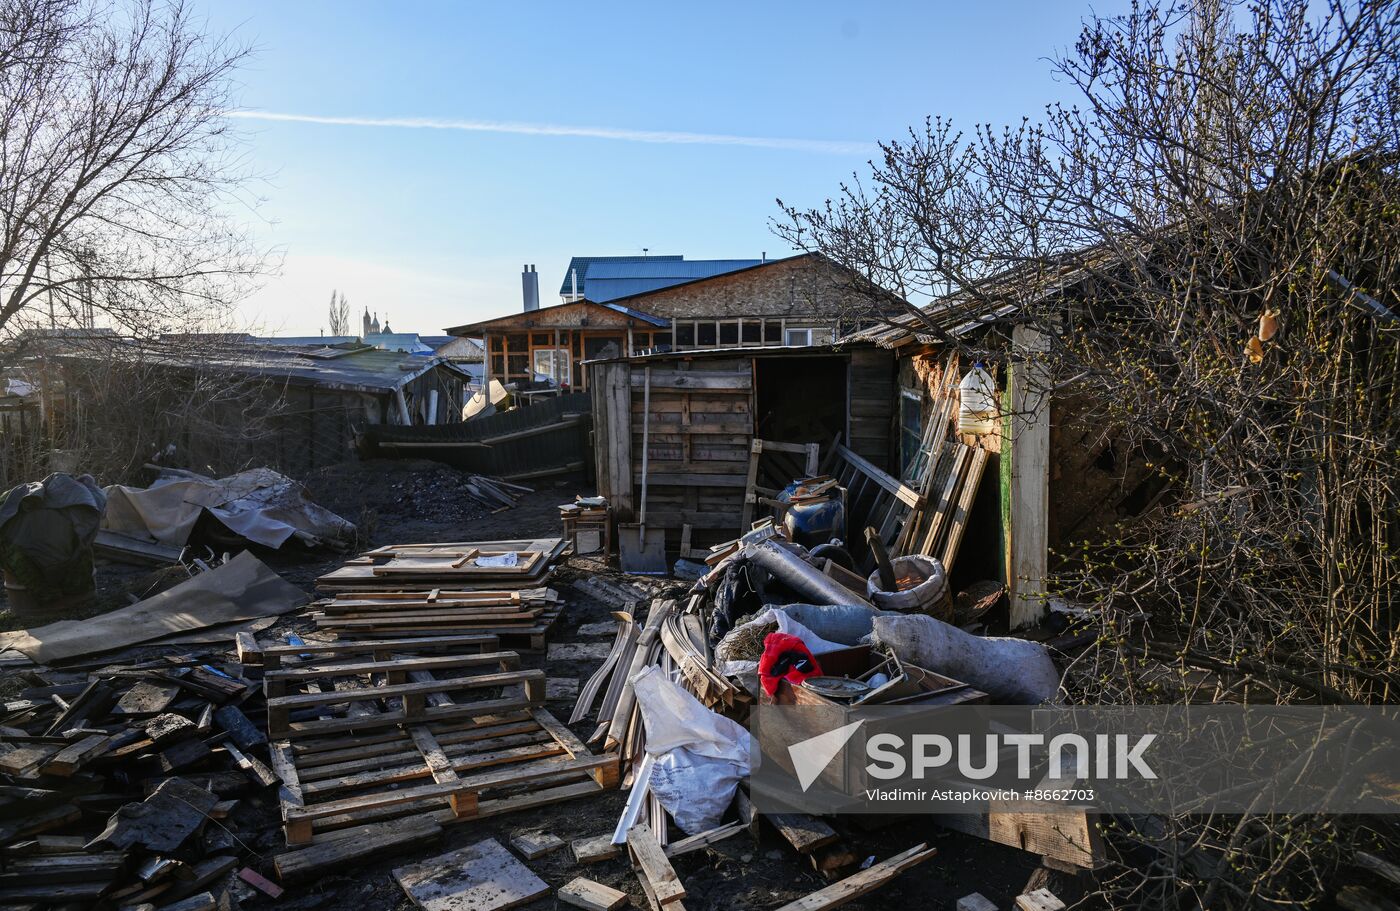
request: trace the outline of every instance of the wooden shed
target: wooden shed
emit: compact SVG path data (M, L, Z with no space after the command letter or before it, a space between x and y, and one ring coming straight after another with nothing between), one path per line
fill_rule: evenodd
M731 539L740 533L753 443L757 439L797 444L846 442L855 454L884 470L891 459L896 368L895 353L870 344L843 345L665 353L590 362L587 366L594 413L594 442L598 493L609 498L617 521L635 521L641 505L644 438L647 485L646 523L666 528L668 547L679 547L682 526L690 525L696 544Z

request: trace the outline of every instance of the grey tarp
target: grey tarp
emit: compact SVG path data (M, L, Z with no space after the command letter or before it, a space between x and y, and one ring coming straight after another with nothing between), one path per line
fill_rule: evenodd
M306 594L280 577L250 553L244 551L225 564L191 578L170 589L128 607L87 619L62 621L31 630L0 635L0 646L16 649L37 663L48 663L149 642L170 635L217 625L283 614L306 602Z
M59 591L71 590L77 577L91 578L91 547L101 520L106 498L90 475L76 476L56 472L43 480L19 485L6 492L0 503L0 537L4 540L0 552L5 554L5 566L25 585L39 594L48 589Z

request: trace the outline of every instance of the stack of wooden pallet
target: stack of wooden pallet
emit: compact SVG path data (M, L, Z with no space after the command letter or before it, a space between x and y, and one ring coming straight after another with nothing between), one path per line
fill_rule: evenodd
M466 591L440 590L397 592L343 592L314 603L312 614L319 628L344 639L408 635L419 636L436 635L489 634L502 637L510 647L534 650L544 649L546 636L562 612L563 603L555 590L547 588L512 591Z
M510 647L522 650L541 650L564 605L555 590L543 586L565 545L560 537L528 540L391 545L368 552L318 579L318 588L332 595L313 604L313 616L318 626L342 639L437 635L496 634Z
M456 590L517 589L538 587L546 580L554 563L564 550L565 543L560 537L496 541L388 545L365 553L317 579L318 590L335 592L373 590L424 590L436 588L450 588Z

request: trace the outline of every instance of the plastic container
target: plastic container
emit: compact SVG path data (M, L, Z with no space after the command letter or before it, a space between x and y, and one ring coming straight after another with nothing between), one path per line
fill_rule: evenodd
M981 362L976 362L971 370L962 379L959 386L960 401L958 419L958 433L963 434L986 434L994 431L998 414L996 388L993 379Z
M846 534L846 517L844 504L839 496L833 496L828 499L806 503L790 503L792 499L804 485L795 481L778 494L777 500L790 504L784 514L783 523L789 534L789 540L809 548L827 543L833 539L844 539Z

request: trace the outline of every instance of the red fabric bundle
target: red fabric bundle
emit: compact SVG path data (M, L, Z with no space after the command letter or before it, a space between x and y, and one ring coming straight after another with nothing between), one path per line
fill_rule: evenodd
M820 676L822 672L814 656L801 639L795 636L778 632L768 634L764 641L764 651L759 661L760 682L765 692L771 696L776 694L779 680L786 679L795 686L810 676ZM797 666L805 662L806 671Z

